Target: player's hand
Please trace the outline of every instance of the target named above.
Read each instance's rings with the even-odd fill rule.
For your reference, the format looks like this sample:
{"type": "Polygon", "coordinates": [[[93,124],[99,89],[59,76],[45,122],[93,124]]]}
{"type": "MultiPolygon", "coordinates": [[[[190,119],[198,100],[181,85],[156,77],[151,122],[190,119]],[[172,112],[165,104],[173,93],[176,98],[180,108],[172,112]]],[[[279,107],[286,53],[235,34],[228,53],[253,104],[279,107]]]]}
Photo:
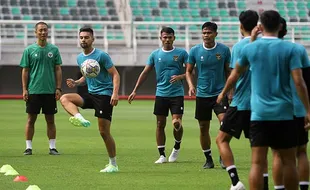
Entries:
{"type": "Polygon", "coordinates": [[[60,98],[62,94],[60,89],[56,89],[55,94],[55,98],[57,102],[60,98]]]}
{"type": "Polygon", "coordinates": [[[305,115],[305,129],[306,131],[310,130],[310,113],[307,113],[306,117],[305,115]]]}
{"type": "Polygon", "coordinates": [[[66,83],[69,88],[73,88],[77,85],[76,84],[75,80],[74,80],[70,78],[66,80],[66,83]]]}
{"type": "Polygon", "coordinates": [[[134,99],[136,95],[136,92],[132,92],[128,97],[128,103],[131,104],[131,103],[134,99]]]}
{"type": "Polygon", "coordinates": [[[194,87],[189,87],[189,89],[188,93],[190,97],[193,96],[197,95],[196,94],[196,91],[194,87]]]}
{"type": "Polygon", "coordinates": [[[172,76],[171,77],[171,78],[169,82],[172,83],[174,83],[182,79],[181,78],[179,75],[174,75],[172,76]]]}
{"type": "Polygon", "coordinates": [[[110,104],[113,106],[117,106],[119,98],[118,94],[114,94],[114,92],[111,97],[110,104]]]}
{"type": "Polygon", "coordinates": [[[28,100],[28,90],[23,90],[23,100],[27,102],[28,100]]]}
{"type": "Polygon", "coordinates": [[[233,94],[232,93],[228,93],[227,99],[228,97],[228,103],[230,104],[231,103],[233,98],[233,94]]]}
{"type": "Polygon", "coordinates": [[[251,32],[251,40],[252,42],[256,40],[258,35],[262,33],[262,31],[261,31],[259,26],[256,26],[256,28],[255,26],[251,32]]]}
{"type": "Polygon", "coordinates": [[[216,102],[219,104],[221,103],[224,97],[223,93],[220,93],[217,98],[216,102]]]}

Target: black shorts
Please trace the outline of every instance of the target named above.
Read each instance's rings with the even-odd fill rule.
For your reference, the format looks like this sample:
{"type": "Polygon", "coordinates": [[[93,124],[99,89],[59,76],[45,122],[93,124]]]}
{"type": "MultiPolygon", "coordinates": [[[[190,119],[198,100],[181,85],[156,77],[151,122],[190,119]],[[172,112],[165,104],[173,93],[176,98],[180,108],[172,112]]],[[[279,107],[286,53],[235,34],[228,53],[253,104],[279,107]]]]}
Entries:
{"type": "Polygon", "coordinates": [[[159,115],[168,116],[169,111],[170,109],[171,114],[183,114],[184,112],[184,98],[183,96],[171,97],[164,97],[156,96],[154,107],[154,111],[153,114],[155,115],[159,115]]]}
{"type": "Polygon", "coordinates": [[[252,147],[270,147],[273,149],[286,149],[296,147],[298,146],[298,132],[295,120],[284,120],[280,121],[251,121],[250,132],[250,142],[252,147]]]}
{"type": "Polygon", "coordinates": [[[229,134],[229,135],[233,136],[238,139],[239,139],[243,130],[244,134],[245,138],[249,138],[249,134],[251,111],[249,110],[242,110],[238,111],[237,108],[238,107],[229,107],[227,111],[224,116],[220,129],[222,131],[229,134]]]}
{"type": "Polygon", "coordinates": [[[42,107],[42,112],[43,114],[52,115],[57,113],[57,105],[56,101],[55,94],[29,94],[28,96],[28,100],[26,103],[26,112],[30,114],[39,114],[42,107]]]}
{"type": "Polygon", "coordinates": [[[298,133],[298,146],[300,146],[304,145],[308,143],[308,131],[305,130],[304,125],[305,127],[305,122],[304,117],[294,117],[294,119],[296,122],[298,133]]]}
{"type": "Polygon", "coordinates": [[[212,110],[214,110],[215,114],[218,115],[222,113],[225,113],[229,106],[227,97],[223,98],[222,103],[218,104],[216,103],[217,97],[218,96],[213,96],[215,97],[209,97],[205,98],[201,97],[196,97],[196,104],[195,117],[197,120],[204,121],[210,121],[212,118],[212,110]]]}
{"type": "Polygon", "coordinates": [[[82,94],[80,94],[80,95],[84,101],[83,106],[80,108],[85,109],[95,109],[95,116],[99,118],[103,118],[109,120],[110,122],[112,118],[113,106],[110,104],[111,96],[103,95],[97,95],[86,93],[82,94]]]}

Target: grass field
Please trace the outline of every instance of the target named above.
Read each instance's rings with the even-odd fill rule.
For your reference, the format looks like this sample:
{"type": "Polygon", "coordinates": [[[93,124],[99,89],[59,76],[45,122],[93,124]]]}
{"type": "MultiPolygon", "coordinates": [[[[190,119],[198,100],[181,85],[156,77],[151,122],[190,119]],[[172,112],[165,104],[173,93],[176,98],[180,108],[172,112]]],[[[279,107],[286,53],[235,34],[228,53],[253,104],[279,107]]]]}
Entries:
{"type": "MultiPolygon", "coordinates": [[[[90,128],[74,128],[68,121],[68,115],[59,104],[59,111],[56,116],[57,134],[57,148],[61,154],[60,156],[48,156],[48,140],[46,134],[46,127],[43,115],[39,115],[36,125],[36,130],[33,142],[33,156],[24,156],[23,152],[25,148],[24,129],[26,119],[25,106],[23,100],[0,100],[0,119],[1,123],[0,132],[0,166],[10,164],[22,175],[28,177],[29,182],[13,182],[14,176],[8,176],[0,175],[0,189],[5,190],[25,189],[30,185],[37,184],[42,190],[55,189],[75,190],[102,189],[199,189],[221,190],[230,189],[230,180],[226,171],[220,168],[218,160],[219,154],[216,147],[215,140],[218,131],[219,125],[215,117],[211,124],[212,146],[212,153],[216,165],[214,169],[204,170],[202,166],[205,159],[201,150],[199,142],[199,131],[197,122],[194,118],[194,101],[185,101],[185,112],[183,121],[184,129],[184,135],[178,162],[159,165],[155,165],[154,161],[159,157],[155,140],[155,118],[152,113],[153,109],[153,101],[135,101],[131,106],[125,101],[120,101],[118,106],[114,110],[112,128],[112,133],[115,139],[117,147],[117,160],[120,173],[108,174],[98,172],[108,163],[107,154],[102,140],[98,132],[96,120],[93,110],[83,110],[82,114],[93,123],[90,128]]],[[[250,151],[248,141],[243,138],[239,140],[233,140],[232,145],[240,178],[248,188],[248,175],[250,167],[250,151]]],[[[166,130],[167,139],[166,148],[166,154],[169,155],[174,143],[170,118],[166,130]]],[[[272,187],[272,181],[270,176],[269,180],[270,187],[272,187]]]]}

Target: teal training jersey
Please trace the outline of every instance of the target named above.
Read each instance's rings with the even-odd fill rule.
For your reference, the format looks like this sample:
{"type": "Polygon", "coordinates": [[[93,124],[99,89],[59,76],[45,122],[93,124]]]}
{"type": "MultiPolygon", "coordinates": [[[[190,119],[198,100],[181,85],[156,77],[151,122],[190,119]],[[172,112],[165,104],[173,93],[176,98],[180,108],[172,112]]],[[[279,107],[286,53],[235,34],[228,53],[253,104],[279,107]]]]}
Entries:
{"type": "Polygon", "coordinates": [[[90,54],[86,55],[84,53],[80,53],[77,57],[77,64],[78,64],[80,68],[84,61],[90,59],[94,60],[98,62],[100,66],[100,73],[94,78],[87,78],[86,76],[86,82],[88,87],[88,91],[90,94],[101,95],[106,95],[111,96],[113,91],[113,87],[112,78],[110,74],[109,74],[107,70],[114,66],[111,59],[109,55],[106,53],[98,49],[94,48],[92,52],[90,54]]]}
{"type": "MultiPolygon", "coordinates": [[[[251,78],[251,74],[249,68],[247,68],[247,70],[240,77],[237,82],[235,87],[233,99],[230,105],[230,106],[235,107],[237,107],[237,110],[250,110],[250,106],[251,88],[251,82],[250,84],[251,78]]],[[[232,49],[232,54],[230,67],[234,70],[237,61],[240,56],[241,50],[246,44],[250,43],[250,37],[246,37],[234,45],[232,49]]]]}
{"type": "Polygon", "coordinates": [[[290,85],[291,70],[301,68],[301,61],[294,44],[289,42],[284,41],[275,37],[262,37],[261,39],[247,45],[242,49],[240,58],[238,62],[241,66],[246,66],[250,65],[251,75],[251,121],[265,121],[288,120],[293,120],[293,108],[292,91],[290,85]]]}
{"type": "MultiPolygon", "coordinates": [[[[304,106],[299,97],[297,93],[297,91],[293,80],[291,76],[291,84],[292,92],[294,107],[294,115],[297,117],[303,117],[306,115],[306,111],[304,106]]],[[[302,45],[298,44],[296,44],[296,46],[299,52],[299,55],[301,59],[302,66],[303,68],[310,67],[310,64],[308,56],[306,49],[302,45]]]]}
{"type": "Polygon", "coordinates": [[[155,67],[156,75],[157,86],[156,91],[156,96],[167,97],[171,97],[184,96],[184,92],[183,81],[181,80],[174,83],[170,83],[171,77],[174,75],[180,75],[185,74],[184,64],[186,64],[188,58],[188,54],[184,49],[178,48],[174,48],[170,51],[166,51],[160,48],[151,53],[147,61],[147,65],[153,66],[155,67]]]}
{"type": "Polygon", "coordinates": [[[231,56],[230,51],[228,47],[220,43],[216,43],[213,48],[206,48],[203,44],[199,44],[191,48],[189,55],[188,64],[196,65],[198,78],[197,79],[197,92],[196,97],[210,97],[217,96],[221,92],[224,87],[226,80],[225,68],[225,64],[229,64],[231,56]]]}
{"type": "Polygon", "coordinates": [[[38,46],[36,43],[29,46],[24,50],[20,64],[21,67],[29,69],[28,84],[27,90],[29,94],[54,94],[56,90],[56,86],[55,65],[61,65],[62,63],[61,57],[57,46],[53,45],[54,44],[47,43],[45,47],[38,46]]]}

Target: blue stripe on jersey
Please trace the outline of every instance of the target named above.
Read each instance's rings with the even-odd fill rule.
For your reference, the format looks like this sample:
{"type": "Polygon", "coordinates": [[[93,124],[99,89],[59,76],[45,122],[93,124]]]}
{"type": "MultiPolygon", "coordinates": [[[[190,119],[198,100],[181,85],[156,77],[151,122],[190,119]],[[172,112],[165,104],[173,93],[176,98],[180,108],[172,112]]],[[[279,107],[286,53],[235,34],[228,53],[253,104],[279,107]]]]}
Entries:
{"type": "Polygon", "coordinates": [[[214,48],[206,49],[203,44],[199,44],[191,48],[189,55],[188,63],[191,64],[196,65],[198,73],[197,72],[198,77],[197,82],[197,92],[196,97],[210,97],[217,96],[221,92],[224,87],[226,80],[225,68],[225,64],[229,64],[231,57],[230,51],[228,47],[220,43],[217,43],[214,48]]]}
{"type": "Polygon", "coordinates": [[[174,75],[180,75],[185,74],[184,64],[186,64],[188,57],[187,52],[183,49],[179,48],[175,48],[170,51],[165,51],[161,48],[152,52],[149,57],[147,61],[147,65],[153,66],[155,67],[156,75],[157,86],[156,91],[156,96],[169,97],[184,96],[184,92],[183,81],[181,80],[174,83],[170,83],[171,77],[174,75]]]}
{"type": "Polygon", "coordinates": [[[111,96],[113,91],[113,87],[112,78],[110,74],[109,74],[107,70],[111,68],[113,65],[112,61],[109,55],[106,53],[98,49],[94,49],[90,54],[86,55],[82,53],[78,55],[77,59],[77,63],[81,68],[82,63],[88,59],[93,59],[95,60],[99,63],[100,67],[100,72],[97,77],[93,78],[86,78],[86,82],[88,86],[88,92],[91,94],[102,95],[106,95],[111,96]]]}

